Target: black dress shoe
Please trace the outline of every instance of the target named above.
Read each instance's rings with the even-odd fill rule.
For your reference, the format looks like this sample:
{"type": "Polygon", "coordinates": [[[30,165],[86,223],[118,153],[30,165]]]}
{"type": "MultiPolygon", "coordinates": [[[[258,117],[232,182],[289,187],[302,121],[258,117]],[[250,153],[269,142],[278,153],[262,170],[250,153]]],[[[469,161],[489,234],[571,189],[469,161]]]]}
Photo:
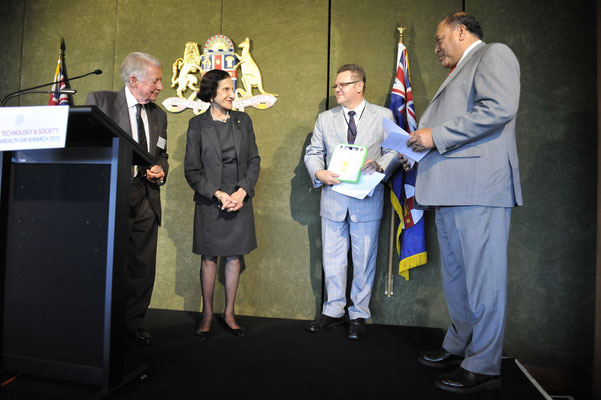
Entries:
{"type": "Polygon", "coordinates": [[[353,340],[357,340],[364,336],[367,330],[365,319],[360,318],[350,320],[350,323],[347,338],[353,340]]]}
{"type": "Polygon", "coordinates": [[[133,331],[129,332],[129,336],[132,341],[138,344],[147,345],[151,345],[155,342],[154,341],[151,335],[146,331],[142,329],[140,329],[133,331]]]}
{"type": "Polygon", "coordinates": [[[464,394],[474,393],[483,389],[492,389],[500,387],[502,383],[500,375],[487,375],[471,372],[459,367],[459,368],[449,373],[439,376],[435,382],[435,386],[443,390],[450,392],[464,394]]]}
{"type": "Polygon", "coordinates": [[[305,330],[312,332],[322,332],[330,328],[342,325],[343,321],[342,317],[338,318],[331,317],[323,314],[317,319],[305,325],[305,330]]]}
{"type": "Polygon", "coordinates": [[[432,351],[426,351],[422,352],[418,358],[418,362],[422,364],[430,367],[439,368],[445,368],[460,365],[464,358],[450,353],[441,347],[440,349],[432,351]]]}

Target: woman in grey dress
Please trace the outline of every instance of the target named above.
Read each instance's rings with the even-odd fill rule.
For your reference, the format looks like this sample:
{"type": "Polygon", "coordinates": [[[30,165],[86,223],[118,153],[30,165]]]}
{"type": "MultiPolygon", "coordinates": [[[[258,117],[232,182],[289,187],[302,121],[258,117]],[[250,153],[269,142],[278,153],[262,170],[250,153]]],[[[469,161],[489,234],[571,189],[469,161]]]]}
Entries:
{"type": "Polygon", "coordinates": [[[260,168],[260,161],[251,119],[246,113],[231,110],[235,96],[232,80],[227,72],[220,70],[211,70],[202,77],[198,98],[211,103],[210,108],[204,113],[191,119],[189,123],[184,165],[186,180],[194,191],[195,206],[193,252],[202,255],[200,272],[203,303],[202,320],[196,332],[203,340],[210,336],[213,313],[213,295],[218,257],[225,257],[225,310],[222,317],[232,334],[243,336],[246,332],[235,321],[234,306],[241,268],[244,264],[243,256],[257,247],[252,206],[252,199],[260,168]]]}

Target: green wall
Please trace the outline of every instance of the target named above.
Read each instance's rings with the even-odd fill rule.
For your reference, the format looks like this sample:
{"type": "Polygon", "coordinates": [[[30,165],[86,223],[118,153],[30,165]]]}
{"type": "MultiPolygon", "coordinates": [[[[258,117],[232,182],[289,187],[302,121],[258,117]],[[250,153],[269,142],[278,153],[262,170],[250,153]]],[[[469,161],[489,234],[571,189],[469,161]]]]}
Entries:
{"type": "Polygon", "coordinates": [[[520,354],[521,359],[553,376],[552,366],[563,365],[564,375],[548,385],[566,385],[590,389],[593,347],[596,216],[596,162],[597,137],[596,94],[595,1],[573,1],[568,9],[562,1],[532,2],[504,1],[493,7],[487,7],[482,1],[466,1],[467,11],[479,16],[488,41],[503,41],[513,48],[521,63],[522,87],[520,106],[516,128],[525,206],[513,212],[509,249],[508,290],[508,315],[505,351],[509,354],[520,354]]]}
{"type": "MultiPolygon", "coordinates": [[[[269,110],[247,109],[253,120],[263,163],[254,201],[259,247],[246,258],[248,267],[240,281],[237,314],[310,320],[320,311],[322,287],[319,206],[319,190],[313,190],[302,160],[317,114],[336,103],[329,88],[339,64],[354,62],[363,65],[367,73],[367,100],[384,106],[393,81],[398,33],[396,28],[401,21],[409,28],[404,37],[409,53],[416,110],[419,116],[446,75],[433,53],[435,25],[446,15],[462,8],[462,0],[380,0],[367,2],[355,0],[248,1],[240,0],[184,0],[177,2],[145,0],[62,1],[60,9],[52,0],[0,1],[0,50],[5,58],[0,74],[0,95],[52,80],[61,35],[66,39],[68,72],[72,77],[100,67],[105,73],[73,82],[72,86],[79,91],[75,103],[83,105],[87,92],[104,89],[118,90],[122,86],[118,74],[120,61],[131,51],[147,51],[163,60],[165,88],[158,101],[175,95],[170,85],[172,63],[183,54],[186,41],[197,41],[201,47],[212,34],[226,34],[237,44],[250,36],[251,53],[262,71],[265,90],[279,94],[277,103],[269,110]]],[[[509,299],[505,352],[540,371],[559,371],[562,383],[551,383],[567,389],[590,385],[594,283],[596,127],[594,20],[594,1],[581,1],[566,7],[562,1],[529,2],[465,0],[465,6],[483,25],[486,42],[505,41],[516,53],[522,68],[522,91],[517,132],[525,206],[513,212],[509,252],[509,299]]],[[[199,257],[191,253],[193,204],[191,191],[182,175],[187,123],[192,114],[188,111],[169,115],[170,177],[163,190],[164,224],[160,230],[157,278],[152,307],[192,311],[200,311],[199,257]]],[[[374,323],[447,328],[448,320],[439,269],[439,255],[432,215],[426,213],[429,264],[412,270],[408,282],[395,275],[393,297],[385,296],[390,211],[388,205],[382,227],[375,287],[371,305],[374,323]]],[[[11,106],[47,104],[47,95],[32,95],[9,101],[11,106]]],[[[217,311],[223,304],[223,286],[219,284],[215,296],[217,311]]]]}

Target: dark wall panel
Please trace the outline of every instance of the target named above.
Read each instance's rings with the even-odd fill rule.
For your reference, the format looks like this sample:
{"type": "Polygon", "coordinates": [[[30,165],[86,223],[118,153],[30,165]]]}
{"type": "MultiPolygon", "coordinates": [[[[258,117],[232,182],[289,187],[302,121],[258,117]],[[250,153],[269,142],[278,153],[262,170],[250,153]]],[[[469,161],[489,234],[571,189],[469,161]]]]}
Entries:
{"type": "MultiPolygon", "coordinates": [[[[440,65],[434,53],[434,32],[439,21],[452,12],[461,9],[461,1],[456,0],[419,2],[383,0],[376,2],[359,2],[347,0],[333,0],[332,5],[332,35],[330,57],[330,80],[335,82],[336,72],[341,64],[356,63],[364,67],[367,77],[366,99],[375,104],[387,107],[396,69],[396,57],[399,34],[397,28],[401,22],[408,28],[404,34],[404,43],[408,49],[413,95],[418,118],[448,73],[440,65]]],[[[439,251],[433,221],[433,214],[426,212],[428,264],[410,270],[410,280],[406,281],[398,275],[398,258],[395,254],[393,262],[393,297],[385,296],[389,244],[390,204],[385,204],[386,212],[381,226],[379,252],[374,289],[371,302],[372,318],[375,323],[447,327],[448,321],[440,273],[439,251]]],[[[336,99],[330,90],[330,107],[336,106],[336,99]]]]}
{"type": "Polygon", "coordinates": [[[564,1],[555,0],[542,3],[513,1],[488,3],[466,0],[466,10],[478,17],[483,27],[486,42],[504,42],[513,49],[521,64],[521,98],[516,130],[525,207],[514,210],[510,237],[508,281],[509,303],[505,351],[526,363],[546,368],[562,366],[564,377],[588,390],[592,359],[594,283],[595,276],[596,168],[597,153],[596,104],[595,1],[572,2],[567,8],[564,1]]]}
{"type": "MultiPolygon", "coordinates": [[[[115,37],[115,20],[117,9],[117,1],[85,2],[74,0],[64,0],[58,8],[56,2],[49,0],[27,0],[25,4],[25,20],[23,38],[23,51],[21,88],[30,87],[53,80],[57,62],[61,36],[65,38],[66,48],[65,56],[68,74],[73,77],[100,68],[105,72],[99,76],[95,75],[71,82],[71,87],[81,92],[74,97],[75,104],[84,104],[87,92],[91,90],[111,89],[114,59],[115,37]]],[[[47,104],[49,95],[44,94],[24,95],[20,105],[34,105],[47,104]]]]}
{"type": "Polygon", "coordinates": [[[256,190],[255,213],[259,247],[247,257],[248,269],[243,275],[239,292],[241,301],[237,308],[242,313],[267,316],[283,315],[294,318],[312,318],[321,296],[321,256],[317,247],[320,242],[318,208],[319,192],[310,190],[311,184],[302,159],[306,143],[318,112],[323,110],[326,95],[328,6],[327,1],[315,0],[284,2],[276,0],[255,1],[233,0],[224,2],[223,33],[229,35],[238,45],[248,36],[251,41],[251,54],[262,72],[264,90],[278,94],[278,102],[269,110],[247,109],[253,121],[261,158],[261,173],[256,190]]]}
{"type": "MultiPolygon", "coordinates": [[[[24,0],[15,1],[1,0],[0,5],[1,12],[0,15],[0,25],[2,28],[2,35],[0,35],[0,54],[2,54],[5,61],[0,71],[0,100],[9,94],[20,89],[20,81],[22,61],[21,60],[23,37],[24,9],[24,0]]],[[[18,106],[18,99],[12,99],[5,105],[10,106],[18,106]]]]}
{"type": "MultiPolygon", "coordinates": [[[[178,114],[168,113],[168,138],[167,145],[170,167],[167,183],[162,189],[163,225],[159,231],[157,274],[151,307],[199,311],[200,293],[199,274],[200,258],[192,253],[192,225],[194,205],[192,199],[193,193],[184,179],[183,163],[186,141],[186,135],[189,119],[195,115],[189,110],[178,114]]],[[[118,76],[121,61],[128,54],[134,51],[148,52],[159,58],[163,64],[163,90],[159,96],[158,103],[169,97],[176,97],[175,89],[171,88],[172,66],[176,59],[184,56],[186,42],[198,42],[201,54],[205,42],[209,37],[220,32],[222,0],[193,1],[189,0],[173,3],[166,7],[164,1],[153,1],[131,0],[119,1],[118,16],[116,23],[115,63],[114,68],[115,74],[114,85],[115,91],[124,85],[118,76]]]]}

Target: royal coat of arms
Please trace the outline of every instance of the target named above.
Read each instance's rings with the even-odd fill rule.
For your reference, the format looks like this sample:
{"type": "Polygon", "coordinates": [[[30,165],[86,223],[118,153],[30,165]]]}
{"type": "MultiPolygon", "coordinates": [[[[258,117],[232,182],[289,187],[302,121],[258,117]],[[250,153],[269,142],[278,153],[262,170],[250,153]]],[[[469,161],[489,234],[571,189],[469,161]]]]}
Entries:
{"type": "Polygon", "coordinates": [[[239,110],[249,107],[264,109],[270,108],[277,101],[276,94],[268,93],[263,88],[262,76],[258,66],[250,54],[250,41],[247,37],[238,47],[242,50],[240,54],[235,53],[235,47],[230,38],[224,35],[214,35],[207,40],[201,55],[197,42],[188,42],[185,47],[184,56],[175,61],[172,68],[173,72],[171,86],[175,90],[177,97],[166,98],[162,103],[168,111],[176,113],[189,108],[197,115],[207,110],[210,104],[202,101],[197,98],[201,78],[204,73],[213,69],[220,69],[226,71],[231,75],[234,85],[236,97],[233,103],[234,109],[239,110]],[[253,87],[260,93],[253,96],[253,87]]]}

